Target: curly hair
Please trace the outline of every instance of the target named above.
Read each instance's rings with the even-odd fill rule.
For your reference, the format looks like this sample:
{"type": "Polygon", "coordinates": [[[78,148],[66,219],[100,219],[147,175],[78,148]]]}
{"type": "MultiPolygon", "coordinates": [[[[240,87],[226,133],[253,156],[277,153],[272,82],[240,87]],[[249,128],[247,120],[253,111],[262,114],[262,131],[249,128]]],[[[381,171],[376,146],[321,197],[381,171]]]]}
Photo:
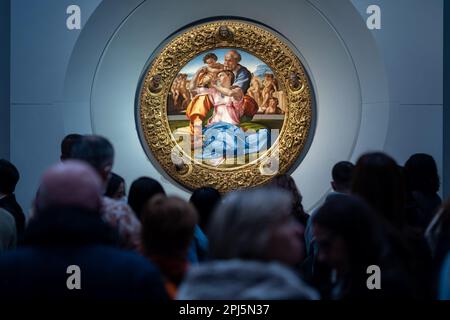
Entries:
{"type": "Polygon", "coordinates": [[[210,59],[214,59],[212,60],[217,61],[218,59],[217,55],[213,53],[210,53],[206,54],[203,58],[203,62],[206,63],[207,63],[207,60],[210,59]]]}

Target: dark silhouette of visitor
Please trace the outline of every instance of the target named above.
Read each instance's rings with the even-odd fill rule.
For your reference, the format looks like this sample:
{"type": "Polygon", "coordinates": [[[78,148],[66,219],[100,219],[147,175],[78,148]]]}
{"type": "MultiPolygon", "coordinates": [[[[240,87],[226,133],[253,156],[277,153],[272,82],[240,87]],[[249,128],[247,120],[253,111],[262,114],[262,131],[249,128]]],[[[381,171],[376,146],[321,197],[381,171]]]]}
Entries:
{"type": "Polygon", "coordinates": [[[63,161],[71,158],[71,155],[73,147],[82,140],[83,136],[79,134],[70,134],[66,136],[65,136],[61,143],[61,151],[60,160],[63,161]]]}
{"type": "MultiPolygon", "coordinates": [[[[323,298],[327,299],[331,297],[331,291],[333,284],[332,270],[330,266],[319,260],[317,256],[318,252],[318,247],[314,237],[312,219],[310,218],[314,217],[316,211],[313,211],[305,229],[305,243],[307,255],[307,258],[302,266],[302,271],[306,279],[319,290],[323,298]]],[[[330,184],[333,191],[328,194],[325,199],[325,203],[337,196],[350,194],[351,190],[351,184],[353,176],[354,164],[348,161],[340,161],[334,165],[331,171],[331,180],[330,184]]]]}
{"type": "Polygon", "coordinates": [[[4,159],[0,159],[0,207],[7,211],[14,217],[17,230],[17,235],[20,240],[24,230],[25,226],[26,218],[22,208],[17,201],[15,195],[15,191],[17,183],[19,182],[20,176],[19,172],[15,166],[10,162],[4,159]]]}
{"type": "Polygon", "coordinates": [[[391,252],[391,260],[403,264],[405,270],[410,276],[411,283],[415,283],[414,287],[417,298],[426,298],[431,296],[431,272],[432,266],[431,253],[422,233],[413,228],[408,224],[406,206],[406,194],[403,176],[401,169],[393,158],[381,152],[376,152],[363,155],[358,159],[353,176],[352,189],[353,194],[360,196],[372,207],[379,216],[385,223],[386,238],[389,243],[391,252]]]}
{"type": "Polygon", "coordinates": [[[291,176],[286,174],[277,175],[277,176],[273,178],[269,185],[271,187],[278,188],[287,192],[290,193],[292,201],[292,213],[297,220],[304,226],[306,226],[309,216],[304,210],[302,203],[303,198],[294,180],[291,176]]]}
{"type": "Polygon", "coordinates": [[[201,229],[205,231],[210,220],[212,214],[214,210],[221,200],[221,195],[217,189],[210,187],[202,187],[202,188],[195,189],[190,198],[190,201],[194,206],[196,208],[199,215],[199,225],[201,229]]]}
{"type": "MultiPolygon", "coordinates": [[[[96,171],[101,178],[103,183],[103,192],[105,192],[110,178],[114,160],[114,149],[111,143],[106,138],[99,136],[83,136],[82,140],[75,145],[72,150],[72,158],[84,161],[91,165],[96,171]]],[[[132,210],[126,203],[106,197],[102,197],[102,218],[106,221],[119,232],[121,238],[122,246],[129,249],[138,249],[140,245],[140,232],[141,226],[139,221],[134,214],[132,210]]]]}
{"type": "Polygon", "coordinates": [[[422,231],[424,231],[431,221],[443,201],[438,194],[440,183],[437,167],[433,158],[429,155],[420,153],[411,156],[406,162],[404,168],[404,173],[406,185],[407,197],[407,205],[412,209],[416,209],[412,212],[416,214],[409,219],[411,224],[418,227],[422,231]]]}
{"type": "Polygon", "coordinates": [[[358,195],[368,202],[379,214],[396,228],[401,231],[406,226],[405,207],[405,190],[401,172],[395,160],[383,153],[379,152],[365,154],[360,157],[357,162],[354,172],[352,187],[352,193],[358,195]]]}
{"type": "Polygon", "coordinates": [[[180,198],[174,196],[168,197],[162,194],[156,195],[145,204],[141,214],[143,226],[142,233],[142,249],[144,254],[159,267],[164,276],[167,291],[172,299],[176,297],[177,289],[183,279],[188,267],[187,254],[194,235],[194,229],[198,221],[198,215],[195,209],[191,204],[180,198]]]}
{"type": "Polygon", "coordinates": [[[347,194],[351,194],[351,186],[353,175],[354,168],[354,164],[348,161],[342,161],[335,164],[332,169],[332,178],[331,185],[333,190],[338,193],[347,194]]]}
{"type": "Polygon", "coordinates": [[[199,215],[199,222],[195,229],[193,242],[189,251],[188,260],[192,263],[196,263],[204,261],[208,259],[208,241],[205,233],[213,212],[220,203],[222,197],[217,189],[210,187],[203,187],[195,190],[191,196],[190,201],[194,206],[196,208],[199,215]]]}
{"type": "Polygon", "coordinates": [[[105,196],[115,200],[120,200],[126,203],[126,187],[124,178],[120,176],[113,172],[111,172],[111,175],[106,189],[105,196]]]}
{"type": "MultiPolygon", "coordinates": [[[[329,193],[325,199],[325,202],[332,198],[336,195],[345,194],[350,194],[351,190],[351,185],[353,176],[354,166],[351,162],[347,161],[340,161],[334,165],[331,172],[332,180],[330,183],[332,188],[333,192],[329,193]]],[[[314,249],[314,239],[311,220],[309,220],[306,227],[305,232],[305,242],[308,255],[315,254],[314,249]]],[[[312,216],[315,215],[313,211],[312,216]]]]}
{"type": "Polygon", "coordinates": [[[140,177],[131,184],[128,197],[128,203],[140,221],[141,217],[142,210],[145,204],[154,196],[158,194],[162,194],[165,195],[165,191],[160,183],[154,179],[149,177],[140,177]]]}
{"type": "Polygon", "coordinates": [[[347,195],[337,195],[324,203],[312,217],[315,237],[318,247],[318,260],[326,263],[336,271],[336,282],[332,291],[331,299],[349,299],[358,300],[404,298],[408,296],[410,290],[407,280],[403,276],[401,270],[395,270],[383,262],[385,249],[381,223],[377,215],[368,205],[358,198],[347,195]],[[380,290],[369,290],[367,283],[368,275],[367,270],[369,266],[376,266],[380,268],[380,290]],[[394,279],[390,275],[395,275],[394,279]]]}
{"type": "Polygon", "coordinates": [[[70,298],[95,299],[166,300],[167,296],[160,273],[157,268],[146,259],[136,253],[118,249],[117,233],[102,219],[100,211],[102,204],[103,184],[100,178],[92,168],[83,162],[68,160],[51,167],[44,173],[34,203],[34,211],[26,230],[24,240],[24,246],[14,251],[8,252],[0,256],[0,297],[11,299],[21,298],[32,299],[53,299],[70,298]],[[70,275],[75,275],[69,266],[79,268],[78,280],[69,280],[70,275]]]}

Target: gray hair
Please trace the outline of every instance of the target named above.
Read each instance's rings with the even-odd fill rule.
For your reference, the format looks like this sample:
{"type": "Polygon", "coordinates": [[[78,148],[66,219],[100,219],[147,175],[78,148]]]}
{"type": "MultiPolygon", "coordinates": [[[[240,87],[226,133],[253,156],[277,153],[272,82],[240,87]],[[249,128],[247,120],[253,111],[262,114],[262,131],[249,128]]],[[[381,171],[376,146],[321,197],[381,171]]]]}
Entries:
{"type": "Polygon", "coordinates": [[[113,161],[114,157],[114,149],[112,145],[109,140],[101,136],[89,135],[85,135],[81,140],[81,141],[74,146],[72,151],[71,156],[74,159],[82,160],[88,163],[92,166],[99,172],[101,171],[106,164],[113,161]]]}
{"type": "Polygon", "coordinates": [[[224,198],[223,202],[215,211],[209,224],[208,233],[211,254],[214,259],[229,259],[238,258],[243,259],[264,260],[267,247],[272,227],[289,215],[292,201],[290,195],[284,191],[264,188],[250,191],[240,191],[232,193],[224,198]]]}

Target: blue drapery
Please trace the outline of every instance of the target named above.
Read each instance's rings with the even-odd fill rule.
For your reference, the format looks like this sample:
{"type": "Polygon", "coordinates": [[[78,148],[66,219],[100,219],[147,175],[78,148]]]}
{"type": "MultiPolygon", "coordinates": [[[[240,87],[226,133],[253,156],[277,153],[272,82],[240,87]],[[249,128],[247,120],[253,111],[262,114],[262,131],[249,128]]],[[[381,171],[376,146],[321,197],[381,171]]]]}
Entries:
{"type": "Polygon", "coordinates": [[[267,144],[269,131],[266,129],[260,129],[256,131],[244,132],[239,126],[224,122],[217,122],[202,129],[204,140],[201,154],[196,155],[196,158],[211,159],[216,159],[218,158],[244,156],[250,154],[259,152],[268,148],[267,144]]]}

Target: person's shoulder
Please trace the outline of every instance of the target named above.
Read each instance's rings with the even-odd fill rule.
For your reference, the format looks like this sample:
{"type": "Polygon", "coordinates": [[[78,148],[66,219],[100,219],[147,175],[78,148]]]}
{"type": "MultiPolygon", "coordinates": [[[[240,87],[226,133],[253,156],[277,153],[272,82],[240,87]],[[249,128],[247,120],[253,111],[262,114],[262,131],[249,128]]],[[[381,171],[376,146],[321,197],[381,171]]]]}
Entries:
{"type": "Polygon", "coordinates": [[[137,267],[145,268],[153,271],[157,271],[157,268],[146,258],[137,252],[133,250],[127,250],[119,248],[114,246],[104,245],[98,244],[100,245],[93,246],[92,249],[97,252],[101,255],[112,257],[117,261],[126,261],[126,265],[132,268],[137,267]]]}
{"type": "Polygon", "coordinates": [[[240,64],[239,63],[240,69],[239,67],[238,73],[241,72],[239,73],[243,73],[251,75],[251,72],[244,66],[240,64]]]}
{"type": "Polygon", "coordinates": [[[36,248],[29,246],[23,246],[12,250],[6,251],[0,254],[0,272],[5,272],[10,267],[22,265],[20,266],[26,266],[31,265],[28,263],[38,263],[42,258],[42,251],[36,248]]]}
{"type": "Polygon", "coordinates": [[[15,220],[13,216],[8,210],[1,208],[0,209],[0,225],[2,226],[7,225],[7,226],[11,225],[15,227],[15,220]]]}
{"type": "Polygon", "coordinates": [[[14,194],[10,194],[0,199],[0,207],[1,207],[7,210],[14,215],[14,213],[22,213],[23,215],[23,211],[19,203],[18,203],[14,194]]]}
{"type": "Polygon", "coordinates": [[[98,251],[98,259],[109,265],[109,270],[113,269],[117,274],[127,275],[127,280],[129,285],[136,286],[137,293],[141,291],[146,294],[150,294],[158,300],[167,300],[167,295],[164,286],[162,275],[158,267],[151,261],[137,252],[132,250],[126,250],[110,246],[99,246],[95,249],[98,251]]]}
{"type": "Polygon", "coordinates": [[[17,229],[15,220],[12,214],[7,211],[7,210],[0,208],[0,251],[3,249],[8,249],[15,248],[17,240],[17,229]]]}

